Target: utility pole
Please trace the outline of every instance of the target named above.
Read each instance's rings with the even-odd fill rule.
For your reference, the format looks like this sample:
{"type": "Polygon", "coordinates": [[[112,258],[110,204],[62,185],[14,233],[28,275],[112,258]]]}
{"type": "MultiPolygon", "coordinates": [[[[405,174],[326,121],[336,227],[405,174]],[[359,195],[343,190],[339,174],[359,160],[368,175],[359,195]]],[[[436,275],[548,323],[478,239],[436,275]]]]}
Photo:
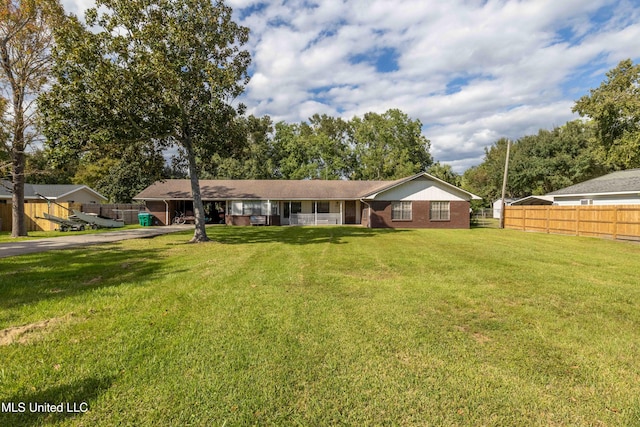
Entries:
{"type": "Polygon", "coordinates": [[[510,149],[511,141],[507,139],[507,147],[505,164],[502,189],[501,200],[500,226],[501,229],[504,229],[505,223],[505,205],[506,207],[505,198],[506,188],[508,176],[508,170],[510,153],[510,149]]]}

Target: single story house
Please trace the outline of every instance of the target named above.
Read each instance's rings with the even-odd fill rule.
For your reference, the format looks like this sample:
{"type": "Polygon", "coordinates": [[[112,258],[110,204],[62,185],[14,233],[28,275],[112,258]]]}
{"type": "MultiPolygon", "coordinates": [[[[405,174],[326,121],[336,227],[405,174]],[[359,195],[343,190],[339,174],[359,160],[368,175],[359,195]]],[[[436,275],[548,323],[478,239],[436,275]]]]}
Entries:
{"type": "MultiPolygon", "coordinates": [[[[374,228],[468,228],[470,223],[470,201],[479,197],[426,173],[420,173],[413,176],[393,181],[298,180],[200,180],[202,199],[210,222],[220,222],[229,225],[280,225],[359,224],[374,228]]],[[[189,180],[167,180],[154,183],[136,196],[134,200],[144,201],[149,212],[156,218],[155,223],[169,225],[179,213],[193,214],[193,203],[189,180]]]]}
{"type": "Polygon", "coordinates": [[[618,171],[555,191],[542,196],[530,196],[512,203],[512,205],[538,205],[543,204],[561,206],[592,205],[640,205],[640,168],[618,171]]]}
{"type": "MultiPolygon", "coordinates": [[[[26,183],[24,191],[25,203],[31,203],[46,202],[48,200],[58,203],[77,203],[79,204],[102,203],[108,199],[86,185],[59,185],[37,184],[30,184],[26,183]]],[[[0,204],[10,204],[12,199],[12,183],[3,179],[0,183],[0,204]]]]}
{"type": "Polygon", "coordinates": [[[640,168],[615,172],[558,190],[547,194],[547,196],[553,197],[554,205],[564,206],[575,205],[635,205],[640,204],[640,168]]]}

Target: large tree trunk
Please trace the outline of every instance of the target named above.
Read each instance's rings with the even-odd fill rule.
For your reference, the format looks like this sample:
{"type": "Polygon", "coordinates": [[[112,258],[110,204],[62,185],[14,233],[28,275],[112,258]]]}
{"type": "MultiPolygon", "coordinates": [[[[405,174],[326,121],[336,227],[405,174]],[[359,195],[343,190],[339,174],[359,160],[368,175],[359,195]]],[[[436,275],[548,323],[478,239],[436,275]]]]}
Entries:
{"type": "MultiPolygon", "coordinates": [[[[24,122],[22,112],[19,108],[15,112],[14,131],[12,149],[12,229],[11,237],[27,236],[25,220],[24,191],[25,183],[25,176],[24,172],[25,168],[24,139],[24,122]]],[[[18,102],[14,102],[14,109],[17,105],[22,106],[18,102]]]]}
{"type": "Polygon", "coordinates": [[[11,236],[14,237],[27,236],[25,220],[24,193],[25,182],[24,177],[24,153],[23,153],[13,155],[12,178],[12,231],[11,236]]]}
{"type": "Polygon", "coordinates": [[[195,226],[194,235],[191,241],[193,243],[210,241],[206,233],[206,222],[204,208],[202,201],[198,175],[195,156],[190,138],[188,136],[183,144],[187,154],[189,166],[189,173],[193,200],[193,204],[195,219],[195,226]]]}

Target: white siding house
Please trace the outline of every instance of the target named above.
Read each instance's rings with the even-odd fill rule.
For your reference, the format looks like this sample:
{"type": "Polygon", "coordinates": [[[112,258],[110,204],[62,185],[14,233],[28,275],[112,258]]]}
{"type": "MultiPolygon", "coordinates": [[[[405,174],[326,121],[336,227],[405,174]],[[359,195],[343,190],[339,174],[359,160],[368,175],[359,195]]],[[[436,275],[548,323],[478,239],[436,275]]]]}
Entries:
{"type": "Polygon", "coordinates": [[[604,176],[593,179],[553,192],[547,194],[546,196],[553,198],[553,204],[560,206],[591,205],[640,205],[640,168],[614,172],[604,176]]]}

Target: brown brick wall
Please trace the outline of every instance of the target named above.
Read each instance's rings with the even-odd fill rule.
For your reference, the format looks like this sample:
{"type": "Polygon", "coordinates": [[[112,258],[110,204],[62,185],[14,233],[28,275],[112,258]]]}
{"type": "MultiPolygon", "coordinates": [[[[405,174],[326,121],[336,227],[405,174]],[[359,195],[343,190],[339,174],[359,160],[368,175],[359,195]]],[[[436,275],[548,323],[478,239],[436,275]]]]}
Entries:
{"type": "Polygon", "coordinates": [[[391,218],[392,202],[388,201],[370,202],[372,208],[371,212],[370,223],[370,228],[450,228],[457,229],[470,227],[469,202],[463,201],[450,201],[450,221],[432,221],[429,219],[430,205],[430,201],[412,201],[412,220],[408,221],[393,221],[391,218]]]}
{"type": "Polygon", "coordinates": [[[171,221],[175,215],[175,202],[169,201],[169,224],[165,224],[166,216],[166,211],[167,207],[163,201],[146,201],[146,210],[153,215],[152,224],[155,225],[170,225],[171,221]]]}

